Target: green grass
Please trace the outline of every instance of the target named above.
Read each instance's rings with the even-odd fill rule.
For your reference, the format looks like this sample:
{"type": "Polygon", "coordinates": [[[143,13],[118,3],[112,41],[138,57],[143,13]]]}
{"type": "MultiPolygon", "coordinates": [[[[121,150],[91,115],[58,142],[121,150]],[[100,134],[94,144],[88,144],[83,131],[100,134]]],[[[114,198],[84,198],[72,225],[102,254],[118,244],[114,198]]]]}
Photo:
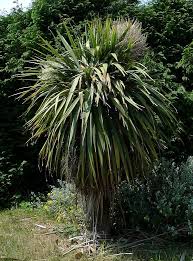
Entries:
{"type": "MultiPolygon", "coordinates": [[[[69,242],[69,241],[64,235],[53,233],[54,229],[59,226],[53,219],[48,217],[46,213],[42,210],[24,209],[14,209],[0,212],[0,260],[5,260],[9,261],[14,260],[26,261],[35,260],[42,261],[40,260],[51,261],[60,260],[69,261],[76,260],[80,253],[80,249],[72,252],[67,255],[63,256],[63,251],[60,249],[68,250],[72,247],[69,242]]],[[[123,252],[133,252],[133,255],[117,256],[113,253],[118,252],[118,248],[113,248],[114,252],[107,252],[106,248],[101,247],[95,258],[84,254],[80,259],[83,261],[91,260],[100,261],[119,261],[123,260],[132,261],[192,261],[191,247],[185,248],[180,245],[176,246],[171,246],[167,248],[156,248],[151,245],[147,245],[139,248],[120,251],[123,252]]]]}
{"type": "Polygon", "coordinates": [[[11,261],[14,258],[20,260],[60,260],[60,254],[57,248],[57,236],[53,234],[45,235],[46,232],[50,229],[53,224],[44,214],[38,211],[26,210],[16,209],[18,210],[5,211],[0,213],[0,258],[10,258],[11,261]],[[46,229],[40,228],[35,224],[45,225],[46,229]]]}
{"type": "MultiPolygon", "coordinates": [[[[48,261],[63,260],[65,261],[76,260],[76,251],[75,251],[64,257],[61,248],[68,250],[71,247],[68,240],[63,236],[53,233],[53,229],[60,225],[52,219],[47,216],[45,212],[41,210],[23,209],[14,209],[0,212],[0,260],[22,260],[31,261],[29,260],[48,261]]],[[[102,252],[93,260],[117,260],[117,258],[102,258],[102,252]]],[[[87,256],[83,256],[80,260],[88,260],[87,256]]]]}

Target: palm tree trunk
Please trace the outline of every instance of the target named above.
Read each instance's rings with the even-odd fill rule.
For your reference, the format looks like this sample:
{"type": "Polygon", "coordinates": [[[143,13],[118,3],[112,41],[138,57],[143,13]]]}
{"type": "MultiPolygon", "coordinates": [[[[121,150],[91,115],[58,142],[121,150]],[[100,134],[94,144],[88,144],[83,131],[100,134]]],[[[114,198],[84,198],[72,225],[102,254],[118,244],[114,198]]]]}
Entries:
{"type": "Polygon", "coordinates": [[[105,237],[105,238],[110,236],[112,228],[111,220],[110,215],[110,201],[107,197],[107,199],[103,199],[103,203],[102,206],[100,206],[97,212],[98,212],[96,216],[96,222],[95,226],[96,228],[96,232],[100,235],[105,237]]]}

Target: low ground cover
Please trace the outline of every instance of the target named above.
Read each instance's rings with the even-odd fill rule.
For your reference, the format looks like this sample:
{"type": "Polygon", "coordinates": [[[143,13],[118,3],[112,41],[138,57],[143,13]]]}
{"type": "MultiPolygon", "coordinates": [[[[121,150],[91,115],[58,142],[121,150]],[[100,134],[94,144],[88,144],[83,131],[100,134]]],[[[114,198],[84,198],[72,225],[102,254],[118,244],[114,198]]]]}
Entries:
{"type": "Polygon", "coordinates": [[[84,260],[82,261],[93,260],[100,261],[104,260],[108,261],[113,260],[118,261],[122,260],[135,261],[188,261],[192,260],[192,250],[191,244],[187,245],[170,243],[162,240],[156,240],[153,242],[144,241],[136,243],[133,248],[127,247],[127,239],[113,243],[102,242],[96,253],[92,248],[89,252],[87,248],[81,248],[79,243],[75,240],[69,240],[69,236],[64,235],[63,224],[56,221],[51,217],[41,208],[37,209],[27,208],[17,208],[0,212],[0,260],[39,260],[53,261],[58,260],[84,260]]]}

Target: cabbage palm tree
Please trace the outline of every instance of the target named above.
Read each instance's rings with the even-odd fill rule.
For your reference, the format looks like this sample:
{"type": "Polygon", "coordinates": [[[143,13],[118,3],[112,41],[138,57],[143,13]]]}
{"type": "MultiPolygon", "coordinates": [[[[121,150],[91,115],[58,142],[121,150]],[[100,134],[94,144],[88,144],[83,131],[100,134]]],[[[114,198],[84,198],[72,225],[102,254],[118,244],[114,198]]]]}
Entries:
{"type": "Polygon", "coordinates": [[[31,131],[33,140],[43,137],[44,143],[40,152],[40,160],[50,172],[58,173],[66,179],[73,180],[80,191],[92,201],[95,215],[99,211],[104,207],[105,202],[109,202],[120,181],[125,179],[129,181],[138,175],[144,175],[147,167],[155,160],[164,140],[164,127],[170,126],[174,118],[168,107],[168,101],[160,92],[153,87],[153,81],[148,74],[146,68],[139,62],[146,47],[146,38],[141,32],[141,27],[139,23],[128,20],[118,20],[114,21],[109,18],[104,22],[99,19],[85,25],[85,30],[81,35],[77,35],[65,25],[66,33],[65,39],[59,32],[57,38],[58,48],[54,47],[43,39],[44,52],[35,57],[30,68],[25,72],[24,76],[36,78],[35,84],[28,88],[23,89],[20,96],[30,103],[27,113],[30,113],[30,119],[26,125],[31,131]],[[69,172],[66,167],[70,165],[75,154],[76,160],[73,164],[73,171],[69,172]]]}

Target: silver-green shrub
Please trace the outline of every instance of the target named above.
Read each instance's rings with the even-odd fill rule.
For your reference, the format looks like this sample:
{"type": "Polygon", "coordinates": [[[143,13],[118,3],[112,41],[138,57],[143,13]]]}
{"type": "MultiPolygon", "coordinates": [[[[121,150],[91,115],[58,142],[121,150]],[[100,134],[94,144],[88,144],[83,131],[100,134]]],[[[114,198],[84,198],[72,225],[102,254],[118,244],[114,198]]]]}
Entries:
{"type": "Polygon", "coordinates": [[[80,195],[76,192],[75,187],[74,185],[68,183],[64,183],[61,181],[59,181],[59,186],[57,187],[52,187],[52,189],[50,193],[48,193],[48,199],[46,203],[44,204],[44,208],[48,213],[49,214],[55,218],[57,222],[61,223],[65,226],[63,226],[64,233],[68,234],[73,235],[79,234],[81,231],[85,229],[85,215],[83,209],[83,201],[80,195]]]}
{"type": "Polygon", "coordinates": [[[112,215],[114,222],[115,229],[119,231],[122,227],[146,230],[158,233],[167,232],[172,232],[173,235],[188,235],[192,234],[193,220],[193,157],[189,157],[185,163],[178,164],[170,160],[170,161],[162,159],[160,163],[155,166],[150,176],[142,181],[137,180],[132,184],[129,185],[125,183],[121,183],[115,203],[115,208],[112,215]],[[123,214],[123,218],[120,222],[120,207],[123,214]]]}

